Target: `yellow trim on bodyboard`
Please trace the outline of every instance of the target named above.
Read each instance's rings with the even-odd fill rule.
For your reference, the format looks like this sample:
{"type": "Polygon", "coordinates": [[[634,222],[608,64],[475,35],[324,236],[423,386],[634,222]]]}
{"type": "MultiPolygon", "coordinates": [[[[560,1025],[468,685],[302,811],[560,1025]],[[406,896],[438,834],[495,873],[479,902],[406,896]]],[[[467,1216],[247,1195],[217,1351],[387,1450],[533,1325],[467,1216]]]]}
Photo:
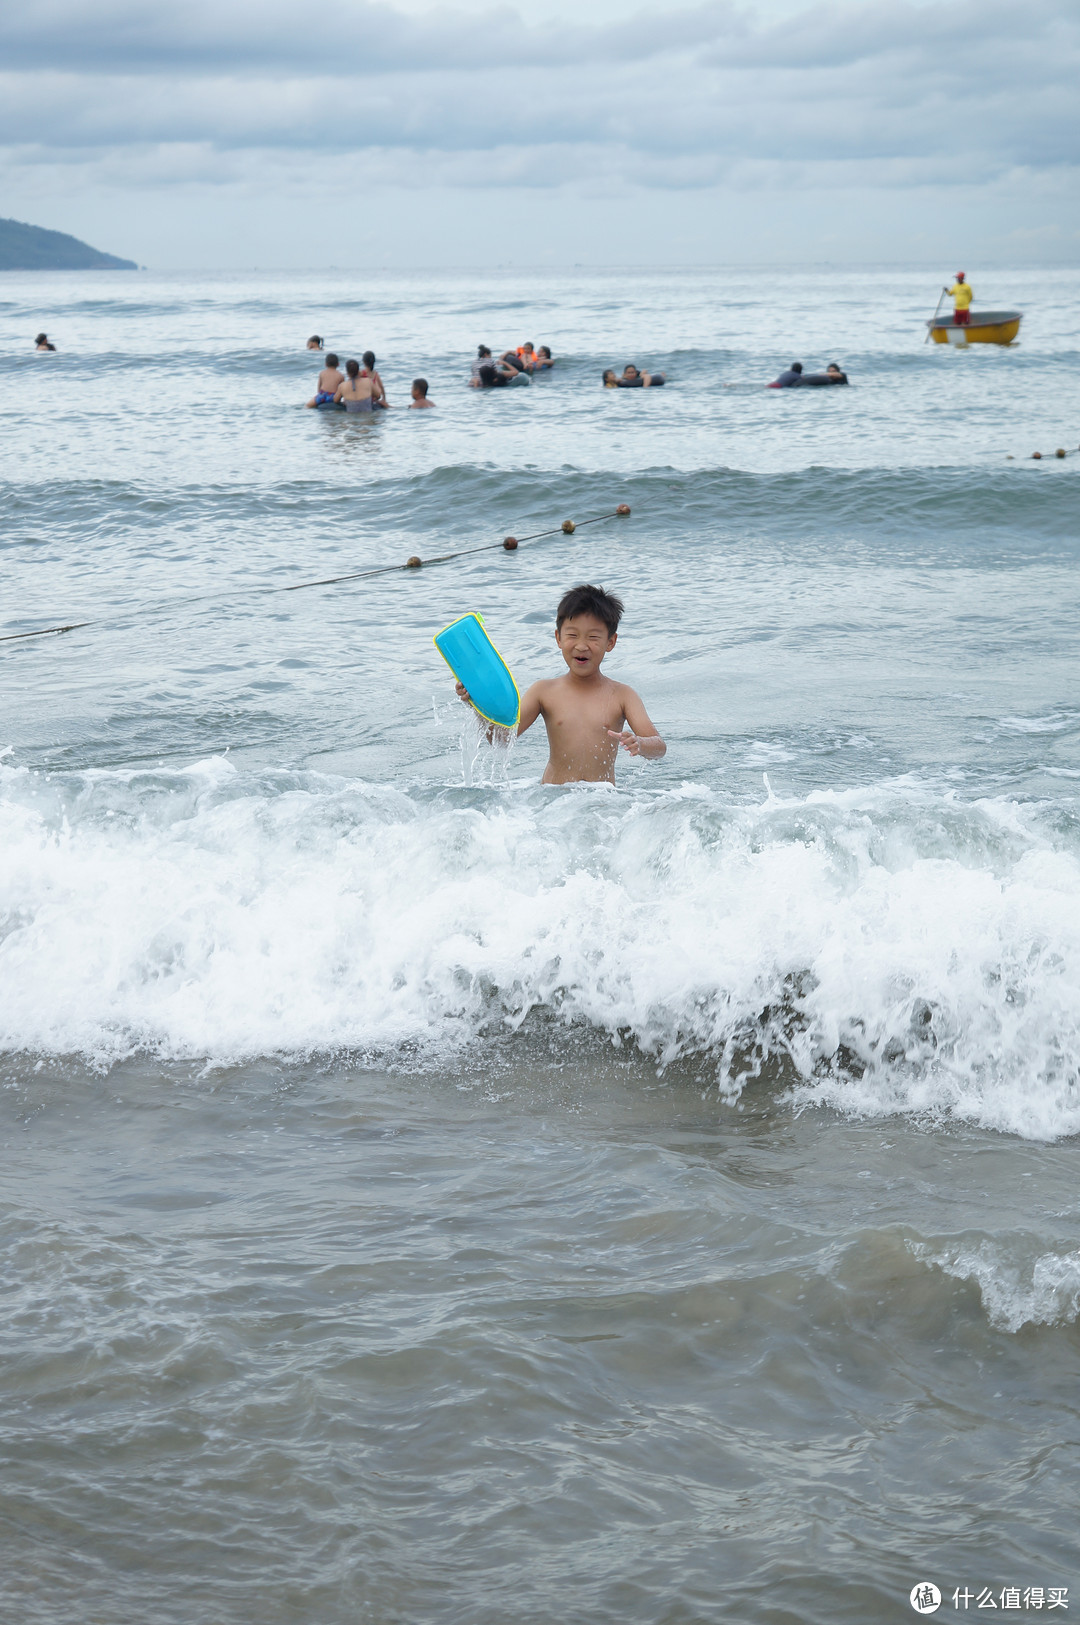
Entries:
{"type": "MultiPolygon", "coordinates": [[[[517,716],[512,724],[501,722],[489,716],[480,709],[470,697],[469,703],[477,715],[494,727],[506,731],[517,728],[520,718],[520,691],[507,663],[488,633],[483,616],[477,612],[468,612],[478,621],[483,630],[488,642],[507,674],[517,699],[517,716]]],[[[438,639],[455,624],[468,616],[459,616],[433,637],[433,642],[438,652],[457,681],[461,681],[439,644],[438,639]]]]}

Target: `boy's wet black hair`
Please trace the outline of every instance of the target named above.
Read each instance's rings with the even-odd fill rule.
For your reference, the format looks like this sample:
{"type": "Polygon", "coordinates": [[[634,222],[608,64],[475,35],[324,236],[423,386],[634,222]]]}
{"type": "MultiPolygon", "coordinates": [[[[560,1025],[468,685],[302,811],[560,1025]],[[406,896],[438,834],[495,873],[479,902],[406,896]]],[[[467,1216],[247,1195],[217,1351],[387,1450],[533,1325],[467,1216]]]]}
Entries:
{"type": "Polygon", "coordinates": [[[558,632],[566,620],[582,614],[588,614],[601,621],[607,628],[611,637],[616,634],[624,609],[621,599],[599,587],[587,584],[582,584],[571,589],[565,594],[558,605],[556,625],[558,632]]]}
{"type": "Polygon", "coordinates": [[[423,378],[418,378],[413,380],[412,387],[414,390],[418,389],[423,397],[426,398],[429,386],[427,380],[423,378]]]}
{"type": "Polygon", "coordinates": [[[330,353],[325,356],[327,366],[330,367],[337,368],[339,363],[337,354],[330,353]]]}
{"type": "Polygon", "coordinates": [[[366,369],[371,370],[375,369],[376,358],[374,352],[370,351],[363,352],[363,364],[366,369]]]}

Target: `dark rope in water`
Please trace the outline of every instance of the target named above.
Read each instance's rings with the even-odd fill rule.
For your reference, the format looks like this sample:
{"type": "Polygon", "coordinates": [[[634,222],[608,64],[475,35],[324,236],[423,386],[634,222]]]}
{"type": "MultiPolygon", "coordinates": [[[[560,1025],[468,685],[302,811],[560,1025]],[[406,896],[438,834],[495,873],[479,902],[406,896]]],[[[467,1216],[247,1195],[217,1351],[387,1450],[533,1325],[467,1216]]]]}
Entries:
{"type": "MultiPolygon", "coordinates": [[[[404,564],[376,567],[335,577],[287,585],[271,585],[242,589],[226,596],[230,598],[272,593],[292,592],[429,567],[494,549],[515,550],[521,545],[560,534],[573,534],[578,528],[628,515],[631,509],[621,503],[617,510],[578,522],[565,521],[560,526],[520,538],[508,537],[502,541],[425,559],[414,556],[404,564]]],[[[61,634],[91,626],[113,625],[194,603],[228,601],[217,595],[204,594],[171,600],[140,610],[132,610],[124,614],[36,629],[19,633],[0,635],[0,643],[61,634]]]]}

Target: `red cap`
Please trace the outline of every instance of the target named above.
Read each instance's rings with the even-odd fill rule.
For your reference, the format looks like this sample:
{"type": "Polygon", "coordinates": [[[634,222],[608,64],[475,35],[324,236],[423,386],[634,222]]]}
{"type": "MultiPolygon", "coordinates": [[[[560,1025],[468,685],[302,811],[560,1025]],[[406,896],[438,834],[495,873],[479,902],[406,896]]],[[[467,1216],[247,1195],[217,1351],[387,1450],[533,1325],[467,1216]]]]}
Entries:
{"type": "Polygon", "coordinates": [[[956,274],[956,278],[961,281],[964,280],[966,273],[963,271],[958,271],[956,274]]]}

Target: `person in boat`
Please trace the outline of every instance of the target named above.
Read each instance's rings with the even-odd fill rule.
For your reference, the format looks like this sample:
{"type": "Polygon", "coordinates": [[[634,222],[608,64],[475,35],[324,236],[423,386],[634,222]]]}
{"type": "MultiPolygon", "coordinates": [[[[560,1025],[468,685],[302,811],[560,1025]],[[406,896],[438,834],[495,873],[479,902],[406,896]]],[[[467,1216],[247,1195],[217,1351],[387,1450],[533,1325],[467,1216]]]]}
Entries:
{"type": "Polygon", "coordinates": [[[967,282],[965,271],[959,271],[953,285],[946,293],[954,300],[954,312],[953,321],[955,326],[967,326],[970,322],[970,309],[973,299],[973,291],[967,282]]]}
{"type": "Polygon", "coordinates": [[[373,351],[363,352],[362,360],[363,364],[360,377],[370,377],[373,384],[373,398],[375,407],[388,408],[389,403],[386,397],[381,378],[376,368],[376,358],[373,351]]]}
{"type": "Polygon", "coordinates": [[[803,366],[801,362],[793,362],[789,368],[781,373],[777,379],[765,386],[769,388],[783,388],[796,387],[802,383],[803,366]]]}
{"type": "Polygon", "coordinates": [[[336,391],[334,397],[336,403],[344,405],[346,411],[350,413],[370,413],[373,408],[374,386],[371,375],[361,376],[359,363],[353,359],[346,361],[346,378],[336,391]]]}
{"type": "Polygon", "coordinates": [[[38,334],[35,340],[35,348],[36,352],[48,353],[49,352],[56,353],[56,346],[49,341],[46,334],[43,332],[38,334]]]}
{"type": "Polygon", "coordinates": [[[339,369],[339,362],[336,354],[330,353],[326,355],[326,365],[319,374],[315,396],[305,404],[309,408],[316,408],[334,403],[337,389],[345,382],[345,376],[339,369]]]}
{"type": "Polygon", "coordinates": [[[428,381],[423,378],[416,378],[411,387],[411,402],[410,409],[430,409],[434,407],[434,403],[428,399],[428,381]]]}
{"type": "Polygon", "coordinates": [[[306,346],[307,350],[321,351],[324,346],[324,342],[320,335],[312,335],[308,340],[306,346]]]}

